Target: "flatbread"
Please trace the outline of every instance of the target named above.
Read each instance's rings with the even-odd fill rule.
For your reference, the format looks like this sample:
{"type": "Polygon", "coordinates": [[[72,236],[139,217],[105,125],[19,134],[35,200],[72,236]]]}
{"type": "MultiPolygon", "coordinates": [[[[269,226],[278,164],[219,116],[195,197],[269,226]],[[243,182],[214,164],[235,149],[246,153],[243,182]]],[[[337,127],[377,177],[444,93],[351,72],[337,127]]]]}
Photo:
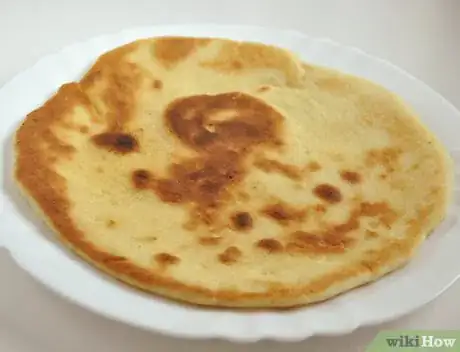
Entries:
{"type": "Polygon", "coordinates": [[[20,187],[64,243],[90,263],[127,284],[164,296],[201,305],[236,307],[290,307],[323,300],[379,278],[408,262],[424,239],[444,218],[451,194],[452,173],[450,160],[442,145],[397,96],[370,81],[306,63],[284,49],[260,44],[208,38],[163,37],[136,41],[102,55],[81,81],[64,84],[45,104],[29,114],[16,133],[15,145],[17,153],[15,175],[20,187]]]}

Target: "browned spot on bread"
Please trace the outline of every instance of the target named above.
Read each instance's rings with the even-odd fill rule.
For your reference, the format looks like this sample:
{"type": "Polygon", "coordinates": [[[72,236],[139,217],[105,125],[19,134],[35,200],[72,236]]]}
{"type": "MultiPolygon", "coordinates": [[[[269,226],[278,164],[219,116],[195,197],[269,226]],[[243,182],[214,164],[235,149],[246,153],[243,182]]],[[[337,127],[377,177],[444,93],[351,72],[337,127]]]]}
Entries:
{"type": "Polygon", "coordinates": [[[163,179],[161,180],[157,180],[154,189],[159,198],[163,201],[169,203],[181,203],[184,201],[184,197],[187,190],[185,190],[183,185],[181,185],[180,180],[168,179],[163,179]]]}
{"type": "Polygon", "coordinates": [[[373,149],[369,151],[366,156],[365,161],[366,166],[370,167],[381,166],[389,173],[394,172],[397,167],[399,162],[399,158],[402,154],[402,150],[398,148],[384,148],[380,149],[373,149]]]}
{"type": "Polygon", "coordinates": [[[89,127],[87,126],[80,126],[79,129],[80,132],[84,134],[87,134],[89,131],[89,127]]]}
{"type": "Polygon", "coordinates": [[[265,238],[256,242],[256,246],[270,253],[274,253],[283,251],[284,247],[283,247],[282,243],[275,239],[271,238],[265,238]]]}
{"type": "Polygon", "coordinates": [[[232,264],[236,262],[242,256],[242,252],[236,247],[234,246],[230,246],[232,247],[228,247],[225,251],[218,255],[219,261],[224,264],[232,264]]]}
{"type": "Polygon", "coordinates": [[[271,86],[265,85],[260,86],[257,90],[259,92],[265,92],[271,89],[271,86]]]}
{"type": "Polygon", "coordinates": [[[370,239],[377,238],[379,236],[377,232],[369,230],[367,230],[366,233],[366,238],[370,239]]]}
{"type": "Polygon", "coordinates": [[[246,94],[236,92],[213,95],[198,95],[178,99],[172,102],[165,111],[165,115],[167,126],[171,132],[185,144],[200,152],[224,149],[236,150],[243,152],[257,144],[274,144],[278,138],[279,126],[283,118],[278,112],[261,100],[246,94]],[[214,127],[214,133],[204,127],[212,123],[214,127]],[[222,112],[227,112],[230,118],[222,120],[222,112]]]}
{"type": "Polygon", "coordinates": [[[280,114],[262,101],[241,93],[227,93],[216,95],[201,95],[178,99],[169,104],[164,114],[166,125],[171,134],[185,145],[192,148],[197,152],[197,156],[174,163],[169,166],[167,176],[162,178],[151,175],[150,187],[162,201],[173,204],[191,204],[190,217],[206,225],[212,225],[219,216],[219,209],[231,200],[234,187],[242,181],[247,171],[245,167],[245,159],[255,146],[277,148],[282,118],[280,114]],[[205,128],[210,122],[214,123],[212,132],[205,128]]]}
{"type": "Polygon", "coordinates": [[[139,145],[137,141],[134,137],[129,134],[125,133],[109,132],[105,132],[91,137],[92,142],[97,146],[105,149],[112,152],[120,154],[125,154],[139,151],[139,145]]]}
{"type": "Polygon", "coordinates": [[[361,214],[357,211],[353,211],[350,215],[347,221],[341,224],[332,226],[328,231],[327,229],[327,235],[332,238],[336,238],[341,237],[347,234],[348,232],[359,229],[360,225],[359,218],[361,214]]]}
{"type": "Polygon", "coordinates": [[[351,184],[356,184],[360,183],[362,179],[360,174],[356,172],[352,171],[344,170],[345,171],[341,171],[340,174],[341,178],[351,184]]]}
{"type": "Polygon", "coordinates": [[[279,223],[284,225],[290,222],[296,221],[300,222],[304,220],[307,214],[305,209],[299,209],[292,206],[286,203],[280,201],[280,202],[273,204],[268,205],[264,207],[261,211],[262,214],[278,222],[279,223]]]}
{"type": "Polygon", "coordinates": [[[314,172],[319,170],[321,169],[321,165],[317,162],[315,161],[311,161],[307,166],[307,168],[310,172],[314,172]]]}
{"type": "Polygon", "coordinates": [[[313,191],[314,195],[323,200],[329,203],[337,203],[341,201],[342,199],[342,195],[339,189],[329,184],[321,184],[317,186],[316,186],[313,191]]]}
{"type": "Polygon", "coordinates": [[[112,228],[115,227],[116,223],[116,221],[112,219],[109,219],[107,222],[107,226],[108,228],[112,228]]]}
{"type": "Polygon", "coordinates": [[[374,203],[366,202],[361,203],[361,207],[360,211],[363,216],[378,217],[380,221],[385,227],[390,228],[393,223],[397,220],[398,214],[394,210],[390,208],[388,204],[384,202],[376,202],[374,203]]]}
{"type": "Polygon", "coordinates": [[[243,65],[241,61],[239,60],[232,60],[230,64],[233,69],[238,70],[242,69],[243,67],[243,65]]]}
{"type": "Polygon", "coordinates": [[[163,88],[163,82],[161,80],[155,79],[153,83],[153,85],[154,89],[158,89],[159,90],[163,88]]]}
{"type": "Polygon", "coordinates": [[[286,251],[294,253],[296,252],[316,254],[317,253],[339,253],[343,252],[348,245],[352,243],[351,239],[345,237],[341,237],[318,235],[310,233],[303,231],[296,231],[290,235],[290,243],[289,241],[286,247],[286,251]]]}
{"type": "Polygon", "coordinates": [[[185,59],[192,54],[200,47],[208,44],[210,40],[199,38],[173,37],[166,37],[162,38],[159,38],[154,41],[153,52],[154,56],[161,61],[164,66],[168,67],[177,63],[185,59]]]}
{"type": "Polygon", "coordinates": [[[299,180],[302,176],[302,172],[295,166],[283,163],[279,161],[260,157],[255,160],[254,165],[260,169],[268,173],[276,172],[281,174],[291,179],[295,180],[299,180]]]}
{"type": "Polygon", "coordinates": [[[159,265],[164,266],[172,265],[177,264],[180,262],[180,258],[174,255],[168,253],[162,252],[163,253],[159,253],[154,256],[155,260],[159,265]]]}
{"type": "MultiPolygon", "coordinates": [[[[286,251],[294,253],[307,253],[311,254],[318,253],[334,253],[343,252],[346,248],[350,248],[357,240],[350,236],[352,232],[360,228],[360,217],[377,217],[381,223],[388,227],[397,219],[397,215],[395,211],[390,208],[386,203],[380,202],[374,203],[362,202],[359,206],[351,211],[348,218],[344,223],[333,225],[329,225],[329,227],[319,232],[296,231],[289,236],[286,251]]],[[[371,231],[367,231],[366,236],[374,236],[375,232],[371,231]]]]}
{"type": "Polygon", "coordinates": [[[206,246],[215,245],[219,244],[222,240],[222,237],[220,236],[204,236],[199,238],[199,243],[202,245],[206,246]]]}
{"type": "Polygon", "coordinates": [[[141,189],[145,189],[149,187],[150,182],[151,178],[150,173],[148,170],[142,169],[137,169],[139,170],[135,170],[132,174],[132,181],[135,188],[141,189]]]}
{"type": "Polygon", "coordinates": [[[253,220],[251,216],[248,212],[237,212],[231,216],[232,226],[235,229],[239,231],[245,231],[251,229],[253,225],[253,220]]]}

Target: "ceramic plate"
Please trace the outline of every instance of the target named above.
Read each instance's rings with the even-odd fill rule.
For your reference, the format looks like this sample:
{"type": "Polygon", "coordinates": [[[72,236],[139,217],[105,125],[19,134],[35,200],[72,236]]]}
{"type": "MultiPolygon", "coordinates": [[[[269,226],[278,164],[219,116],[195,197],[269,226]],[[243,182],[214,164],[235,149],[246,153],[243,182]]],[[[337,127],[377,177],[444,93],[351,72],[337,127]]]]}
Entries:
{"type": "Polygon", "coordinates": [[[236,341],[254,341],[262,339],[299,340],[318,334],[342,334],[350,332],[360,326],[383,322],[411,312],[438,296],[456,280],[460,273],[460,224],[456,217],[460,212],[460,190],[458,186],[460,175],[460,113],[448,102],[424,84],[389,63],[372,57],[356,49],[345,47],[327,40],[316,39],[294,32],[242,26],[186,25],[132,29],[115,34],[102,36],[66,47],[59,52],[45,57],[32,67],[18,75],[0,90],[0,137],[4,149],[0,157],[3,167],[2,175],[3,187],[0,196],[0,245],[5,246],[19,266],[52,289],[76,303],[105,316],[137,326],[177,336],[196,338],[223,338],[236,341]],[[108,50],[136,39],[162,35],[210,36],[274,44],[292,50],[307,61],[335,68],[376,81],[401,96],[414,107],[428,127],[445,143],[456,163],[457,179],[455,201],[447,218],[428,239],[408,266],[370,285],[364,286],[325,302],[296,310],[264,312],[241,312],[213,309],[201,309],[173,303],[140,292],[118,283],[97,271],[76,257],[56,241],[54,236],[33,214],[18,193],[11,180],[12,151],[11,146],[12,134],[26,114],[40,105],[64,82],[78,79],[98,56],[108,50]]]}

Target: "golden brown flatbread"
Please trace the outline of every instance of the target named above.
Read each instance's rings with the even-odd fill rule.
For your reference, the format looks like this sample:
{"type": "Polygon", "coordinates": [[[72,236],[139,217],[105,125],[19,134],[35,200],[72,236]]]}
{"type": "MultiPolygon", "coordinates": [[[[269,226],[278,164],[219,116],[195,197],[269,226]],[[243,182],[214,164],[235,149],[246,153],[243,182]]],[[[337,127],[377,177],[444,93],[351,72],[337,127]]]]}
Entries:
{"type": "Polygon", "coordinates": [[[65,84],[42,106],[29,114],[16,133],[16,180],[60,238],[87,261],[128,284],[175,299],[205,305],[240,307],[283,307],[299,305],[326,299],[378,278],[408,262],[428,233],[444,218],[451,190],[451,165],[444,148],[400,99],[380,86],[366,80],[305,63],[290,52],[272,46],[219,39],[166,37],[136,41],[102,55],[81,81],[65,84]]]}

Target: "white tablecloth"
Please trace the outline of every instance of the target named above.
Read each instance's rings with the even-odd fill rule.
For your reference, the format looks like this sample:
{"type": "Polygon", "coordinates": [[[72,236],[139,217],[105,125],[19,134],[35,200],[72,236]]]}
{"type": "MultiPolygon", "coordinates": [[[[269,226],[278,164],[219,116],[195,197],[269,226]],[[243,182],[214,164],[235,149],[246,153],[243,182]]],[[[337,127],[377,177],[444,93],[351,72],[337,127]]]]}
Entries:
{"type": "MultiPolygon", "coordinates": [[[[339,42],[359,47],[370,53],[393,62],[429,84],[460,108],[460,0],[450,0],[240,0],[225,1],[211,0],[72,0],[0,0],[0,84],[5,83],[17,73],[29,66],[42,56],[68,44],[100,34],[140,25],[205,22],[232,24],[251,24],[300,30],[313,36],[328,37],[339,42]]],[[[398,328],[429,329],[460,329],[460,282],[430,304],[416,312],[393,322],[373,327],[362,328],[348,335],[339,337],[315,337],[301,343],[281,345],[277,343],[268,342],[246,345],[238,345],[217,341],[189,341],[171,338],[143,331],[100,317],[68,302],[52,293],[34,280],[14,263],[6,251],[0,249],[0,352],[102,352],[201,351],[208,349],[215,351],[297,351],[352,352],[361,351],[380,329],[398,328]]]]}

